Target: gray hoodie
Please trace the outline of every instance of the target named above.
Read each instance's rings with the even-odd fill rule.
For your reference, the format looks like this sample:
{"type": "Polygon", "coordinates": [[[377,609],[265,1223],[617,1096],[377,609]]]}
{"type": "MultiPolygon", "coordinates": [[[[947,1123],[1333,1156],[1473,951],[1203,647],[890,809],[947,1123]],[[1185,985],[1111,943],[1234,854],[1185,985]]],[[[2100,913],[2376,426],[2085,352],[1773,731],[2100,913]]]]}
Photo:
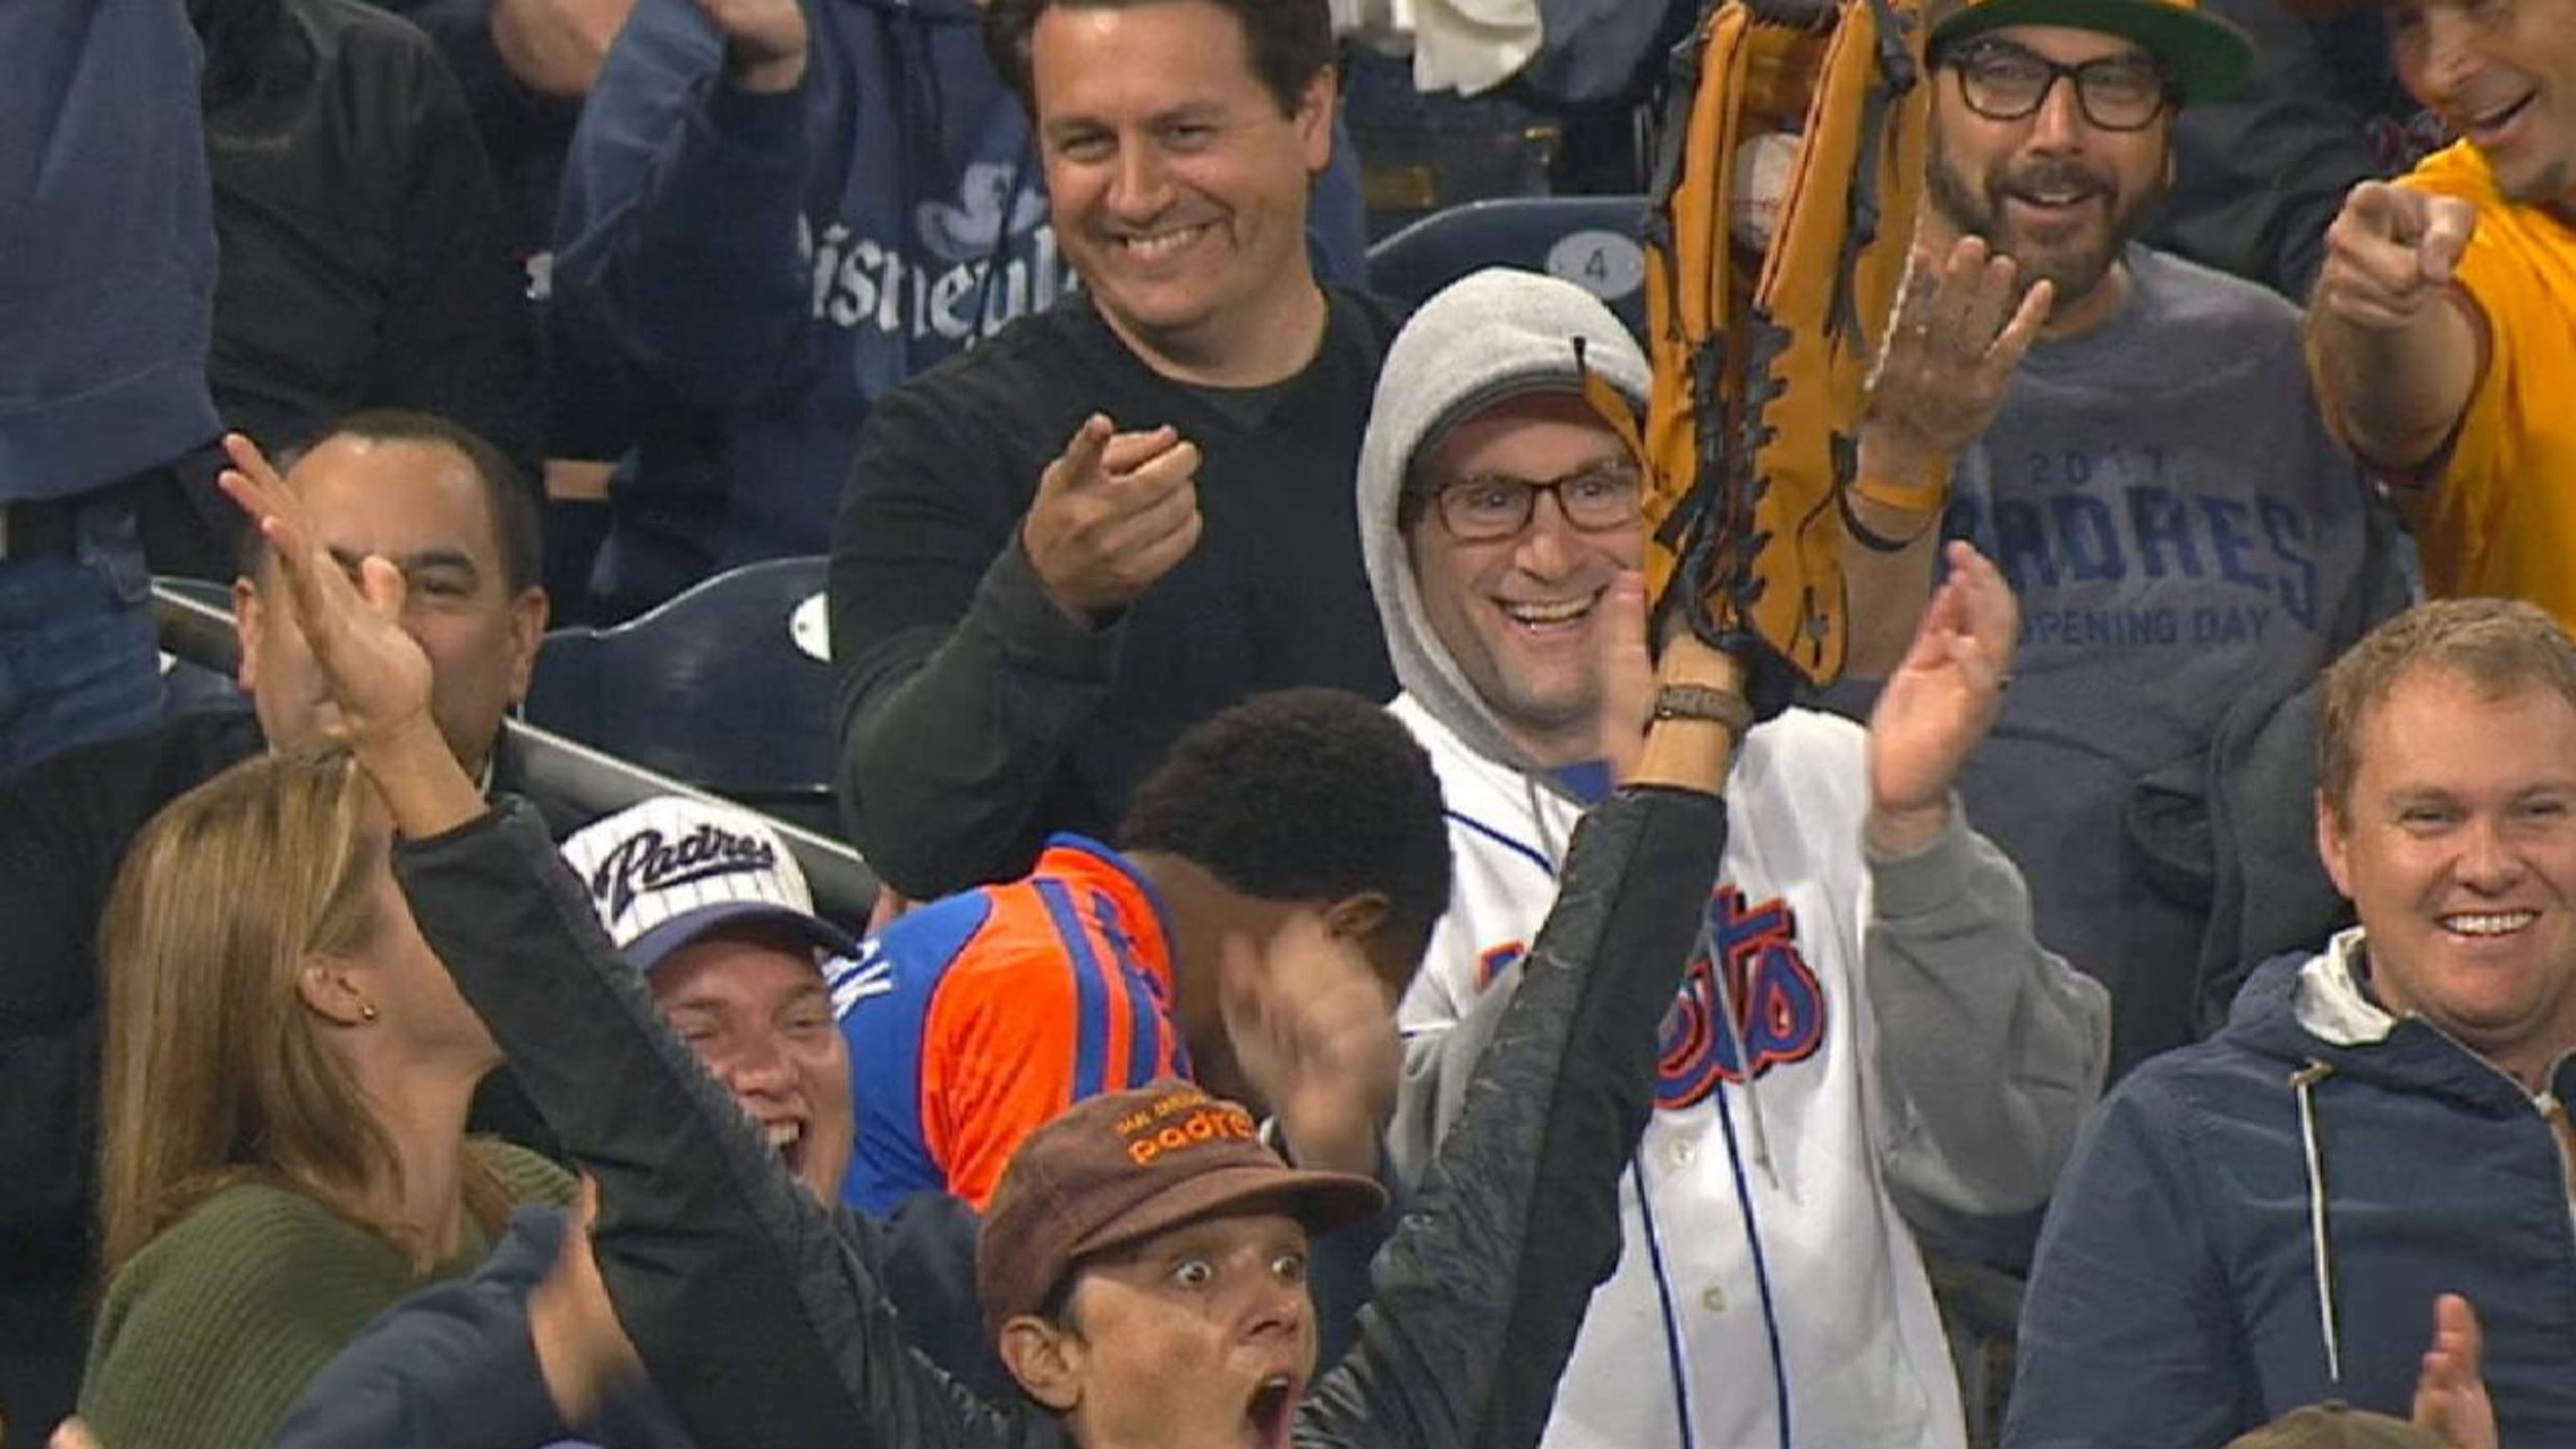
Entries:
{"type": "MultiPolygon", "coordinates": [[[[1793,707],[1750,732],[1725,789],[1730,832],[1709,900],[1705,941],[1659,1043],[1657,1107],[1622,1194],[1623,1254],[1598,1292],[1555,1402],[1547,1449],[1865,1445],[1873,1449],[1956,1449],[1965,1439],[1958,1396],[1915,1235],[2030,1209],[2043,1200],[2097,1091],[2107,1037],[2104,993],[2035,943],[2018,871],[1957,813],[1935,844],[1898,858],[1863,851],[1866,736],[1848,721],[1793,707]]],[[[1492,270],[1462,280],[1424,305],[1389,350],[1361,455],[1358,504],[1365,560],[1403,696],[1390,706],[1432,753],[1451,823],[1456,889],[1400,1013],[1408,1062],[1389,1146],[1400,1170],[1418,1172],[1464,1104],[1469,1073],[1519,982],[1518,955],[1548,916],[1585,792],[1524,757],[1430,629],[1397,518],[1407,473],[1447,424],[1507,394],[1579,382],[1577,358],[1637,402],[1649,387],[1646,361],[1610,312],[1570,283],[1492,270]]]]}
{"type": "Polygon", "coordinates": [[[1366,570],[1400,687],[1480,754],[1555,785],[1512,741],[1443,646],[1429,634],[1406,545],[1396,525],[1398,503],[1413,466],[1452,422],[1509,395],[1572,386],[1588,366],[1642,410],[1650,387],[1650,368],[1637,343],[1604,303],[1570,282],[1530,272],[1491,268],[1466,277],[1437,293],[1413,315],[1386,354],[1360,458],[1358,512],[1366,570]]]}

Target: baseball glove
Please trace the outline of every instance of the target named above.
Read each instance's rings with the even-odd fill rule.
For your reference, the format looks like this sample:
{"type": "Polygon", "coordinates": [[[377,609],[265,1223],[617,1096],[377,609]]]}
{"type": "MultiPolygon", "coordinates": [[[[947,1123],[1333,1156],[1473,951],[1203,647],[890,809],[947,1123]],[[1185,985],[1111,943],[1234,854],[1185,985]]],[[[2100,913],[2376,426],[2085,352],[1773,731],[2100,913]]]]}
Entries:
{"type": "Polygon", "coordinates": [[[1655,377],[1642,440],[1647,467],[1648,580],[1659,611],[1680,614],[1707,642],[1748,656],[1755,709],[1768,718],[1806,682],[1831,682],[1843,669],[1849,634],[1841,560],[1847,492],[1855,486],[1857,435],[1876,347],[1901,289],[1923,186],[1930,89],[1924,82],[1922,0],[1709,0],[1694,33],[1675,52],[1647,229],[1648,349],[1655,377]]]}

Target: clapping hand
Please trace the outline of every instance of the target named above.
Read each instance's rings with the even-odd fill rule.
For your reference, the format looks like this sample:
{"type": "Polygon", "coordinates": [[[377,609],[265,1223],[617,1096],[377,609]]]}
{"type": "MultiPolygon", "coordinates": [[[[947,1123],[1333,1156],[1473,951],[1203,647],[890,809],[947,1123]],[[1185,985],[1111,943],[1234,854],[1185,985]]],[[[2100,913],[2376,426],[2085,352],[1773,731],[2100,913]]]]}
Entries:
{"type": "Polygon", "coordinates": [[[1923,613],[1907,653],[1883,686],[1869,724],[1868,761],[1871,801],[1866,831],[1871,846],[1898,855],[1929,843],[1946,823],[1949,793],[1972,748],[1984,737],[2000,710],[2017,638],[2018,608],[2009,586],[1994,566],[1966,542],[1947,544],[1949,572],[1923,613]]]}
{"type": "Polygon", "coordinates": [[[389,560],[372,556],[349,563],[335,557],[315,534],[301,503],[253,441],[235,432],[222,440],[233,465],[220,473],[219,485],[248,515],[267,543],[296,623],[324,677],[338,716],[325,727],[330,738],[354,748],[417,727],[435,730],[430,711],[432,668],[420,645],[400,626],[407,586],[401,570],[389,560]]]}
{"type": "Polygon", "coordinates": [[[234,432],[223,440],[233,465],[219,474],[218,485],[244,510],[267,543],[296,623],[313,657],[337,714],[324,725],[327,736],[349,747],[389,805],[397,828],[416,837],[440,833],[482,813],[485,804],[437,728],[431,709],[433,666],[417,641],[401,625],[408,585],[399,567],[379,555],[347,561],[335,556],[314,531],[302,504],[251,439],[234,432]]]}

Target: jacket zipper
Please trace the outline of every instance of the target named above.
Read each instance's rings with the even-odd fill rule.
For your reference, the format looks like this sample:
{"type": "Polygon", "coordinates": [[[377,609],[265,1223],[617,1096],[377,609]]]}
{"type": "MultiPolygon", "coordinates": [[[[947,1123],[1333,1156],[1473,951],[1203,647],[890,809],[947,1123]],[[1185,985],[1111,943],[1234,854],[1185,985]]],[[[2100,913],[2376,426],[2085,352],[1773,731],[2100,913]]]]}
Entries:
{"type": "Polygon", "coordinates": [[[2532,1100],[2548,1129],[2562,1169],[2562,1184],[2569,1212],[2571,1241],[2576,1241],[2576,1154],[2571,1154],[2571,1140],[2576,1140],[2576,1121],[2571,1121],[2567,1105],[2551,1090],[2544,1090],[2532,1100]]]}

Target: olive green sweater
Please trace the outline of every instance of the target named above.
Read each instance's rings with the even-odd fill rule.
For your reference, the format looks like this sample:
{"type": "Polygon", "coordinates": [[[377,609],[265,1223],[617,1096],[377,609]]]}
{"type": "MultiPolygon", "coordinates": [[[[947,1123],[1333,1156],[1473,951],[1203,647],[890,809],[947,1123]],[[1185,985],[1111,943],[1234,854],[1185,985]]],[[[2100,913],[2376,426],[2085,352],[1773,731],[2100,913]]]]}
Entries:
{"type": "MultiPolygon", "coordinates": [[[[311,1377],[378,1313],[424,1283],[469,1272],[489,1254],[492,1239],[469,1216],[455,1256],[420,1276],[387,1243],[300,1194],[269,1186],[241,1184],[209,1198],[138,1252],[108,1287],[91,1344],[79,1410],[107,1449],[256,1449],[269,1443],[275,1427],[311,1377]]],[[[496,1142],[478,1140],[469,1146],[491,1164],[516,1200],[567,1204],[572,1197],[572,1179],[540,1156],[496,1142]]]]}

